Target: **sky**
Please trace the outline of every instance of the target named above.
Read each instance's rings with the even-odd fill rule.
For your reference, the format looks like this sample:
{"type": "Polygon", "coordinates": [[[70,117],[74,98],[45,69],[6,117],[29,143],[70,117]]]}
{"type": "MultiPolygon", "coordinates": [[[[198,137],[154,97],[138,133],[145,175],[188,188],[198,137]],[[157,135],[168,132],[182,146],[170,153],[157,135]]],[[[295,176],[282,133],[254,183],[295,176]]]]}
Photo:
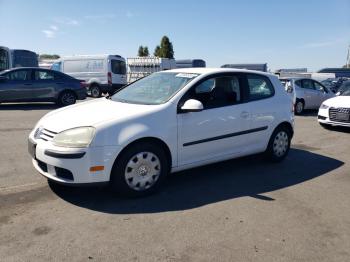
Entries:
{"type": "Polygon", "coordinates": [[[204,59],[209,67],[219,67],[224,64],[233,63],[267,63],[270,69],[307,67],[311,72],[325,67],[340,67],[346,63],[347,50],[350,43],[350,0],[247,0],[241,1],[217,0],[213,1],[205,0],[147,1],[135,0],[131,1],[107,0],[92,1],[54,0],[41,1],[37,0],[0,0],[0,46],[31,50],[40,54],[44,53],[64,55],[83,54],[119,54],[126,58],[136,56],[139,45],[148,46],[151,54],[163,35],[167,35],[173,44],[176,59],[204,59]]]}

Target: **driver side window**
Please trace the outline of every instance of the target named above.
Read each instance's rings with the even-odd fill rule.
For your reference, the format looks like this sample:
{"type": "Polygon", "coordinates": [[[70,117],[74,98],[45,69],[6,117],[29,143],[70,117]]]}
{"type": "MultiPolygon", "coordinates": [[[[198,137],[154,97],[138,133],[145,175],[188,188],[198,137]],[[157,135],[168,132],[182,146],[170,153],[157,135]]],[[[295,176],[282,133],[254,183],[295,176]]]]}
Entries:
{"type": "Polygon", "coordinates": [[[189,95],[191,99],[195,99],[199,101],[203,104],[204,109],[209,109],[227,106],[236,104],[241,101],[241,91],[239,78],[236,76],[221,76],[219,77],[211,78],[204,81],[199,84],[194,88],[190,90],[190,94],[189,95]]]}
{"type": "Polygon", "coordinates": [[[328,93],[327,89],[325,88],[320,84],[314,81],[314,85],[316,90],[321,92],[325,92],[328,93]]]}

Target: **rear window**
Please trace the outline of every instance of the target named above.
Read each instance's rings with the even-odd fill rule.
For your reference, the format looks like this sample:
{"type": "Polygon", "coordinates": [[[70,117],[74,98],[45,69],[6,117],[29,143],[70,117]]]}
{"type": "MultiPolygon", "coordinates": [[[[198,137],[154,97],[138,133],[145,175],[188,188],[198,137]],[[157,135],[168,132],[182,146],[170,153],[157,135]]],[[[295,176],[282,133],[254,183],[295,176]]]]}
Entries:
{"type": "Polygon", "coordinates": [[[116,60],[111,60],[111,69],[114,75],[115,74],[120,74],[125,75],[126,73],[126,65],[124,61],[116,60]]]}
{"type": "Polygon", "coordinates": [[[252,100],[258,100],[270,97],[274,95],[274,89],[271,83],[267,78],[267,77],[259,75],[247,75],[248,84],[249,88],[249,99],[252,100]]]}

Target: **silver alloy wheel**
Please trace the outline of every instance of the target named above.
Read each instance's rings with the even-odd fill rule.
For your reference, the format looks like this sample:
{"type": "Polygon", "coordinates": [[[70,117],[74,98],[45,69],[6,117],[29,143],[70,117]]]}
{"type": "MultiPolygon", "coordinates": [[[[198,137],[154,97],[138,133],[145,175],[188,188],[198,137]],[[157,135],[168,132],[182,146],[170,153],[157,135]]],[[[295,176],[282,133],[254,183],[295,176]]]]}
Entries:
{"type": "Polygon", "coordinates": [[[154,154],[150,152],[140,152],[133,156],[129,161],[126,166],[124,174],[125,175],[125,179],[129,187],[134,190],[139,191],[143,191],[153,186],[159,178],[161,170],[161,166],[159,158],[154,154]]]}
{"type": "Polygon", "coordinates": [[[71,92],[67,92],[63,94],[61,98],[61,101],[63,105],[67,105],[74,104],[75,102],[75,98],[74,94],[70,93],[71,92]]]}
{"type": "Polygon", "coordinates": [[[279,131],[275,137],[273,143],[273,151],[276,156],[279,157],[283,156],[287,151],[288,149],[289,139],[288,134],[284,131],[279,131]]]}
{"type": "Polygon", "coordinates": [[[296,105],[296,113],[299,114],[303,111],[303,103],[300,101],[298,101],[296,105]]]}

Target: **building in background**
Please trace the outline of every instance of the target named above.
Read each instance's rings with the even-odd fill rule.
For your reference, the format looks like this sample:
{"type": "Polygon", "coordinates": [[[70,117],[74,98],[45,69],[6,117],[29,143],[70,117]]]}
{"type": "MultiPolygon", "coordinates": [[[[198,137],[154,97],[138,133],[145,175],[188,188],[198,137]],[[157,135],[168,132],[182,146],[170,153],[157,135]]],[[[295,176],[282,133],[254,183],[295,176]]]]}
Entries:
{"type": "Polygon", "coordinates": [[[183,59],[181,60],[176,60],[176,68],[184,68],[201,67],[206,67],[206,62],[204,60],[200,59],[183,59]]]}

